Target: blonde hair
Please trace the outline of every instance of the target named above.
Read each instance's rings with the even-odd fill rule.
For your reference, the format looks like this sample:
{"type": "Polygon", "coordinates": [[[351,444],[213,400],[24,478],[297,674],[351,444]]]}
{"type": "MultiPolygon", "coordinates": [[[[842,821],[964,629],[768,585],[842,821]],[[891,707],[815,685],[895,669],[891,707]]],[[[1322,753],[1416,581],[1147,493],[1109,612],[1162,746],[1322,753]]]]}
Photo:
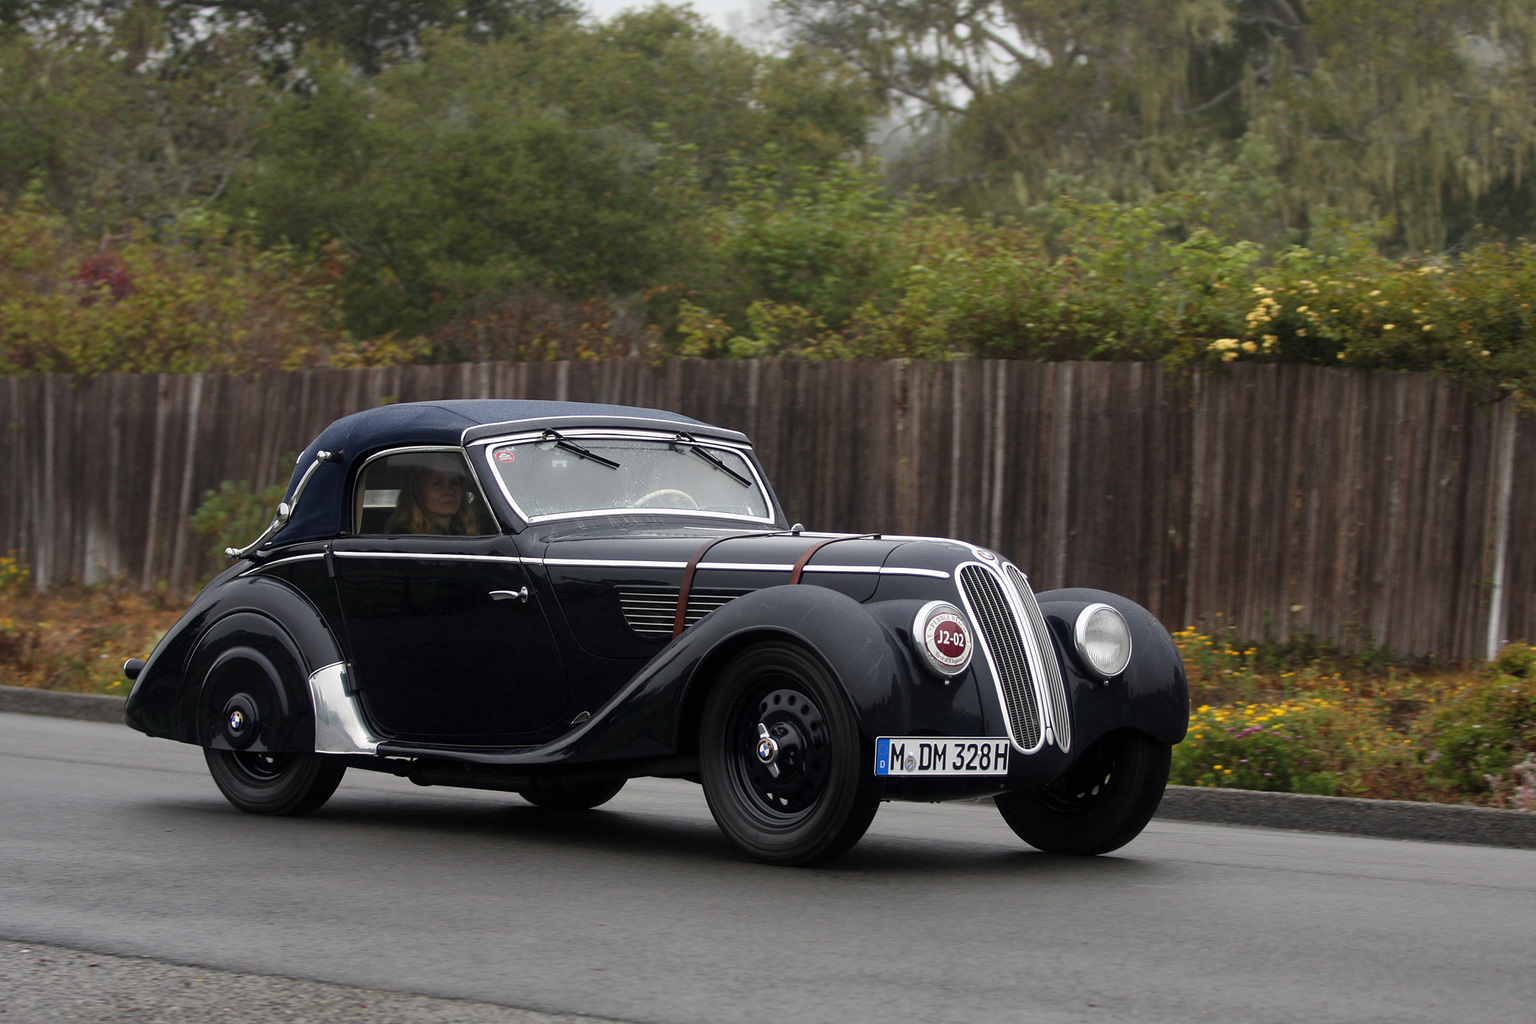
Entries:
{"type": "Polygon", "coordinates": [[[462,471],[452,473],[462,481],[462,498],[458,509],[445,527],[438,524],[427,514],[421,499],[423,489],[432,472],[444,472],[440,468],[432,466],[413,466],[409,470],[405,484],[401,489],[395,508],[385,525],[384,532],[390,534],[402,533],[419,534],[478,535],[484,532],[473,509],[473,491],[462,471]]]}

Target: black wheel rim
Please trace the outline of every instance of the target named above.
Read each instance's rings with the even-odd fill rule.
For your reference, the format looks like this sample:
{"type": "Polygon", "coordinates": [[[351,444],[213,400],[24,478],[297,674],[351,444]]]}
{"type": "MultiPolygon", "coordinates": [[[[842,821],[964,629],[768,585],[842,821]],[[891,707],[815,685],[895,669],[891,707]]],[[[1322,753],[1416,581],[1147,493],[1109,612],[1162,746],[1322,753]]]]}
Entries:
{"type": "Polygon", "coordinates": [[[725,729],[725,759],[731,788],[739,803],[760,825],[773,829],[792,829],[814,813],[826,791],[831,777],[831,753],[825,719],[820,706],[793,682],[777,678],[747,690],[734,705],[725,729]],[[770,760],[760,752],[765,729],[776,750],[770,760]]]}
{"type": "Polygon", "coordinates": [[[1058,779],[1040,791],[1040,799],[1049,809],[1062,813],[1082,812],[1093,806],[1109,792],[1119,773],[1118,747],[1102,739],[1094,745],[1058,779]]]}
{"type": "Polygon", "coordinates": [[[248,781],[259,784],[270,784],[282,778],[292,761],[292,755],[235,751],[230,753],[228,760],[235,770],[248,781]]]}

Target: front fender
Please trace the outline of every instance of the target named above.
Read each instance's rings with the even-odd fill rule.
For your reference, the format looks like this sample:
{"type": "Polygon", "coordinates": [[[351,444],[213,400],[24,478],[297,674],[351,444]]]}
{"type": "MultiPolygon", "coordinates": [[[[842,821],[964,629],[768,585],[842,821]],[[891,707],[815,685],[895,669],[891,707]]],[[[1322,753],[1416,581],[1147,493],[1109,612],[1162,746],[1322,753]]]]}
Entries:
{"type": "Polygon", "coordinates": [[[1159,741],[1172,744],[1182,740],[1188,729],[1189,697],[1186,673],[1177,648],[1166,628],[1145,608],[1122,596],[1092,589],[1064,589],[1040,593],[1036,597],[1055,641],[1070,693],[1075,731],[1073,749],[1084,750],[1096,739],[1117,728],[1132,728],[1147,733],[1159,741]],[[1123,615],[1132,635],[1132,659],[1122,674],[1106,682],[1092,675],[1077,653],[1073,632],[1078,613],[1094,602],[1110,605],[1123,615]]]}
{"type": "MultiPolygon", "coordinates": [[[[663,649],[588,721],[561,739],[515,758],[521,764],[632,759],[694,753],[698,714],[716,672],[740,649],[762,639],[781,638],[799,642],[828,666],[846,694],[867,737],[895,730],[906,714],[904,682],[911,664],[892,636],[862,605],[847,596],[823,587],[784,585],[744,594],[702,619],[663,649]]],[[[465,754],[462,759],[491,761],[503,758],[465,754]]],[[[380,753],[396,752],[392,745],[380,744],[380,753]]]]}
{"type": "Polygon", "coordinates": [[[125,722],[146,734],[207,746],[211,740],[198,725],[207,720],[209,696],[203,691],[210,674],[229,651],[238,648],[252,652],[249,671],[265,676],[276,716],[259,742],[259,749],[282,750],[313,749],[313,711],[307,677],[317,669],[343,660],[339,644],[322,615],[308,599],[285,581],[258,575],[221,577],[202,592],[190,608],[157,645],[136,680],[125,705],[125,722]]]}

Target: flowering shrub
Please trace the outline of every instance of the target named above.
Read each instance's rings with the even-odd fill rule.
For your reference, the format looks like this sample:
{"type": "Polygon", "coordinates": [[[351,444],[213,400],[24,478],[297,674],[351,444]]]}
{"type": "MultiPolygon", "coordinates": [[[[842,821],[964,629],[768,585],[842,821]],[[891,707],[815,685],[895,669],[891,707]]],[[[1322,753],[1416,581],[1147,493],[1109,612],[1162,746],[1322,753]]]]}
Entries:
{"type": "Polygon", "coordinates": [[[1412,772],[1415,767],[1412,740],[1391,731],[1358,702],[1317,697],[1298,697],[1264,703],[1242,703],[1218,707],[1203,704],[1192,714],[1189,737],[1175,749],[1171,779],[1176,784],[1331,795],[1380,795],[1374,783],[1387,765],[1412,772]]]}
{"type": "Polygon", "coordinates": [[[176,243],[158,242],[142,227],[130,226],[125,234],[83,247],[62,219],[28,197],[9,212],[0,211],[0,374],[35,372],[63,373],[235,371],[316,366],[351,344],[341,329],[334,284],[340,262],[328,253],[318,260],[285,248],[260,249],[217,217],[185,217],[176,243]]]}
{"type": "Polygon", "coordinates": [[[1195,706],[1186,740],[1174,749],[1171,779],[1175,784],[1395,799],[1426,799],[1536,809],[1536,647],[1513,643],[1480,671],[1414,672],[1385,661],[1379,650],[1347,655],[1304,636],[1281,645],[1273,641],[1246,643],[1185,629],[1174,634],[1187,668],[1195,706]]]}

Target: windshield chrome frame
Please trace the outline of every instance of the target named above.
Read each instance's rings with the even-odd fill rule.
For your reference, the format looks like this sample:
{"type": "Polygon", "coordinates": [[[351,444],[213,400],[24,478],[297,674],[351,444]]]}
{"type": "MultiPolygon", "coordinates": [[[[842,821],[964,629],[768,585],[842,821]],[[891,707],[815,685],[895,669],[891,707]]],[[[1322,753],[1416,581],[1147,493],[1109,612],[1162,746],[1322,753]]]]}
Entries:
{"type": "Polygon", "coordinates": [[[523,430],[511,434],[473,440],[468,447],[480,449],[479,457],[470,460],[478,474],[478,463],[483,463],[497,483],[503,496],[517,515],[527,524],[610,516],[656,515],[677,517],[726,519],[737,522],[772,525],[776,523],[773,495],[753,458],[751,446],[708,436],[701,437],[686,430],[661,430],[602,427],[580,428],[572,427],[559,430],[560,437],[567,439],[618,439],[670,443],[683,433],[692,445],[723,450],[739,456],[750,472],[755,486],[768,508],[764,517],[702,509],[675,509],[632,506],[529,515],[515,499],[489,454],[493,447],[522,443],[536,443],[546,436],[543,428],[523,430]]]}

